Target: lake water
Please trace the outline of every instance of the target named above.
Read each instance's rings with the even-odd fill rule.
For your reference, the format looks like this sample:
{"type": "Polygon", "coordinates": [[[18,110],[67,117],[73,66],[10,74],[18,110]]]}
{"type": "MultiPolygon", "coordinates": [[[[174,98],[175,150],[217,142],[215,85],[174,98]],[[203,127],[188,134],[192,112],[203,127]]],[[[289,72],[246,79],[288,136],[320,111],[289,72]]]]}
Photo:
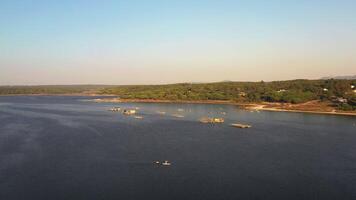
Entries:
{"type": "Polygon", "coordinates": [[[320,115],[296,113],[270,112],[249,112],[230,105],[174,104],[151,104],[135,103],[118,105],[123,108],[139,107],[139,114],[143,119],[106,111],[116,104],[108,103],[97,103],[82,101],[90,97],[30,96],[18,96],[16,97],[0,97],[0,200],[24,199],[45,200],[62,200],[161,199],[203,200],[214,199],[221,200],[240,199],[356,199],[356,117],[320,115]],[[225,124],[208,125],[200,123],[198,119],[204,116],[220,116],[225,118],[225,124]],[[251,129],[239,129],[228,126],[235,122],[251,124],[251,129]],[[154,160],[168,160],[173,164],[168,167],[153,165],[154,160]],[[171,116],[172,114],[184,115],[184,119],[171,116]],[[166,115],[157,114],[156,111],[165,111],[166,115]]]}

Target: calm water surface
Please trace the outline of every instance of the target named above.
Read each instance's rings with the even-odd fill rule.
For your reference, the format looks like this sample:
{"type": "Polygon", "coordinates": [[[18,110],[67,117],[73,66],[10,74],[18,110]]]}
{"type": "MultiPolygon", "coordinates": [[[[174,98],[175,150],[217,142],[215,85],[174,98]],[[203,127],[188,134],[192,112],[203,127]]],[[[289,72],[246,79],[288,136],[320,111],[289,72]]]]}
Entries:
{"type": "Polygon", "coordinates": [[[106,111],[115,104],[105,103],[101,104],[83,101],[89,97],[57,97],[18,96],[14,97],[0,97],[0,200],[26,199],[45,200],[83,200],[100,199],[104,200],[119,199],[169,199],[200,200],[215,199],[219,200],[242,199],[356,199],[356,117],[334,116],[293,113],[265,112],[248,112],[229,105],[161,104],[120,104],[122,108],[139,107],[139,113],[144,119],[138,119],[106,111]],[[219,125],[208,125],[199,123],[197,119],[204,116],[223,116],[227,123],[219,125]],[[235,122],[247,123],[254,126],[249,129],[236,129],[227,124],[235,122]],[[152,165],[153,160],[170,160],[173,166],[163,167],[152,165]],[[172,114],[184,115],[184,118],[175,118],[172,114]],[[156,111],[165,111],[166,115],[157,114],[156,111]]]}

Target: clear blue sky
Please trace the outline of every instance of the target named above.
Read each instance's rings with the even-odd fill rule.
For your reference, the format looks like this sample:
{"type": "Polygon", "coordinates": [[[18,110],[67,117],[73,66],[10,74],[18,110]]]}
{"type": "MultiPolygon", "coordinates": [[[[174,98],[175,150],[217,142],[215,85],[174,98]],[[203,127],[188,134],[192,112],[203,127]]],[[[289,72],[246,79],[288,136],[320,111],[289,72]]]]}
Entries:
{"type": "Polygon", "coordinates": [[[261,1],[195,0],[146,0],[107,1],[73,0],[32,0],[0,0],[0,85],[29,84],[141,84],[187,82],[206,82],[228,80],[244,81],[271,80],[280,80],[300,78],[318,78],[323,76],[356,74],[356,1],[334,0],[300,0],[296,1],[280,0],[261,1]]]}

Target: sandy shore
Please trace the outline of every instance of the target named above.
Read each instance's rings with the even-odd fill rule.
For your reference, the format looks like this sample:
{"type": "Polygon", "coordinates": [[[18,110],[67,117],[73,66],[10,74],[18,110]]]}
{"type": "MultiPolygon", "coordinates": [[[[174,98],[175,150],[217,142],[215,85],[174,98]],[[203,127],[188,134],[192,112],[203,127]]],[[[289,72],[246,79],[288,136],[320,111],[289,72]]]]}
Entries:
{"type": "Polygon", "coordinates": [[[278,112],[292,112],[301,113],[320,114],[337,115],[356,116],[356,112],[350,112],[338,111],[331,107],[325,104],[314,101],[309,102],[301,104],[292,104],[270,103],[266,102],[258,103],[240,103],[229,101],[210,100],[198,101],[177,101],[167,100],[145,99],[131,99],[109,98],[102,98],[98,99],[91,100],[98,103],[159,103],[178,103],[201,104],[217,104],[234,105],[239,106],[245,109],[250,110],[258,110],[278,112]]]}
{"type": "Polygon", "coordinates": [[[254,107],[253,106],[248,108],[248,109],[257,110],[271,111],[278,112],[288,112],[303,113],[320,114],[337,115],[343,115],[352,116],[356,116],[356,112],[350,112],[334,111],[320,111],[302,110],[285,109],[281,108],[269,108],[265,106],[267,105],[258,105],[254,107]]]}
{"type": "Polygon", "coordinates": [[[99,103],[103,102],[118,103],[181,103],[200,104],[221,104],[240,105],[250,105],[252,106],[256,104],[240,104],[235,102],[227,101],[211,100],[197,101],[193,101],[171,100],[166,100],[146,99],[130,99],[110,98],[101,98],[99,99],[93,99],[93,101],[99,103]]]}

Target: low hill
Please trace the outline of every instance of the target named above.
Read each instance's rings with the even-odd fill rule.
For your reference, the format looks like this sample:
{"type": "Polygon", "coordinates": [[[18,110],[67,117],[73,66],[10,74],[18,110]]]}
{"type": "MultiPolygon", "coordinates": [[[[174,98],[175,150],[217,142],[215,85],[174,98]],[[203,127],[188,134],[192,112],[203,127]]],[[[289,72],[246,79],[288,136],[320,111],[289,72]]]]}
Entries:
{"type": "Polygon", "coordinates": [[[332,79],[347,80],[356,80],[356,75],[351,75],[347,76],[334,76],[324,77],[320,79],[325,79],[323,80],[328,79],[332,79]]]}

